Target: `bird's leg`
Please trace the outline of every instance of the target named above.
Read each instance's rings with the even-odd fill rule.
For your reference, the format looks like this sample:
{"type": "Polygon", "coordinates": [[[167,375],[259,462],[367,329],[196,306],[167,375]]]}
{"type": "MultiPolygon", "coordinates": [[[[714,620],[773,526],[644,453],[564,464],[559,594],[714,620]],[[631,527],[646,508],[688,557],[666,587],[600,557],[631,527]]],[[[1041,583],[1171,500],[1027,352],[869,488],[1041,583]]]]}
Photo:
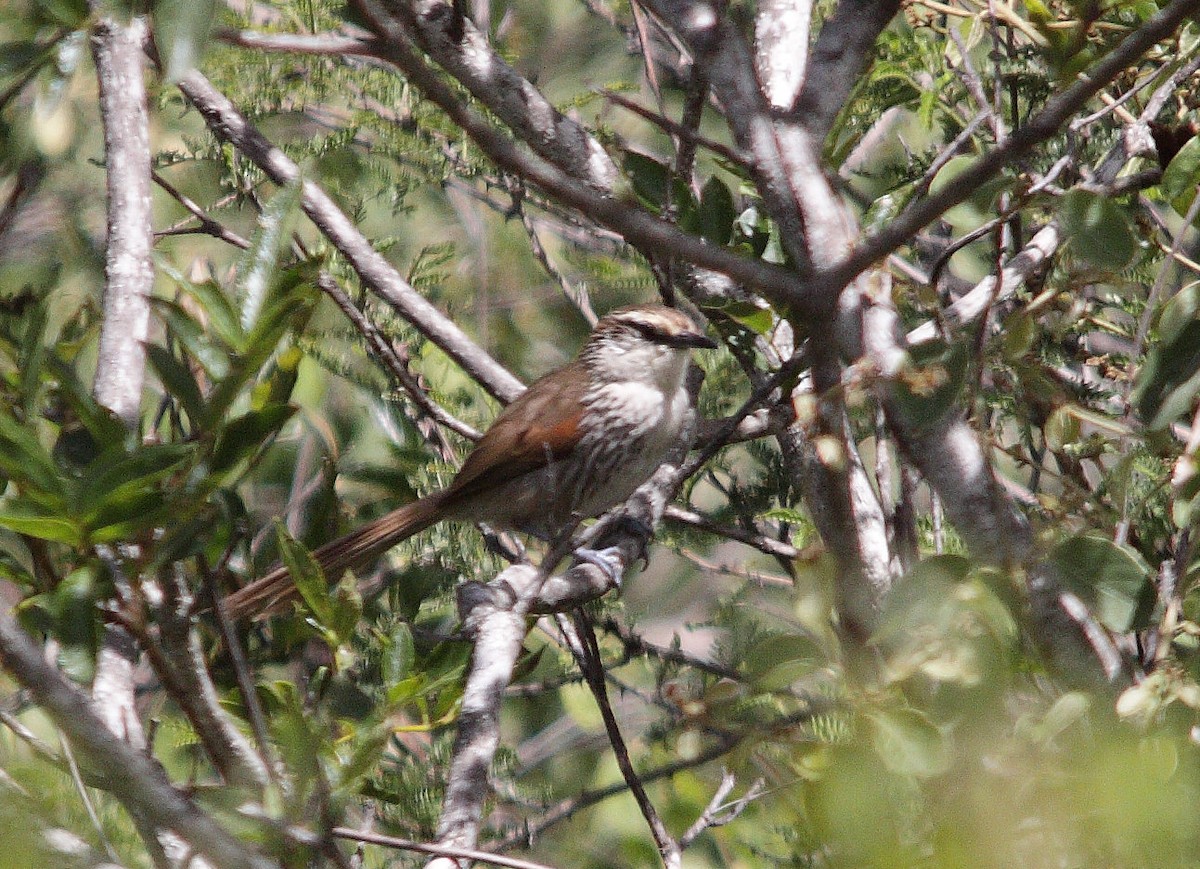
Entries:
{"type": "MultiPolygon", "coordinates": [[[[595,565],[603,571],[618,588],[621,584],[622,551],[618,545],[594,549],[584,546],[576,547],[573,553],[578,560],[595,565]]],[[[639,552],[635,560],[641,560],[644,565],[648,565],[647,545],[653,534],[653,529],[644,521],[639,518],[622,513],[605,523],[604,536],[608,537],[621,533],[635,536],[639,542],[639,552]]]]}

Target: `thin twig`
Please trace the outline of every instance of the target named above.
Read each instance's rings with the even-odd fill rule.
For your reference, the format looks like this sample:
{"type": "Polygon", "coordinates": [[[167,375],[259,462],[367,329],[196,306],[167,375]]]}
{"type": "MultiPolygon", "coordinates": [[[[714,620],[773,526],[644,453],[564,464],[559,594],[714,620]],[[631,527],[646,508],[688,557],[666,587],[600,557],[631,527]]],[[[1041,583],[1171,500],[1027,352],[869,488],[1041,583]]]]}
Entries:
{"type": "Polygon", "coordinates": [[[577,610],[574,619],[576,637],[571,649],[579,646],[578,661],[599,708],[615,759],[626,783],[650,829],[666,869],[677,869],[681,860],[680,844],[670,834],[645,790],[645,786],[633,766],[627,747],[608,699],[604,669],[597,640],[590,620],[582,610],[577,610]]]}
{"type": "Polygon", "coordinates": [[[507,857],[482,850],[417,842],[367,831],[354,830],[346,827],[335,827],[331,832],[335,837],[400,850],[404,850],[444,857],[482,862],[511,869],[555,869],[549,865],[532,861],[507,857]]]}

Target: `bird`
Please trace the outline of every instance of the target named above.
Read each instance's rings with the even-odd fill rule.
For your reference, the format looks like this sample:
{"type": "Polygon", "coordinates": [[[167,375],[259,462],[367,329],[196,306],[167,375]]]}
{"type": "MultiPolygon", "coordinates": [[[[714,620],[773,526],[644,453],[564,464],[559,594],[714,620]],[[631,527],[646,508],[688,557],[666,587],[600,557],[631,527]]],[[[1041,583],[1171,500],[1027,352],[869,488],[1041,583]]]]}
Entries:
{"type": "MultiPolygon", "coordinates": [[[[444,520],[467,521],[550,539],[626,500],[661,464],[680,436],[693,401],[685,381],[692,350],[717,348],[686,313],[659,304],[645,304],[616,309],[600,319],[573,361],[535,381],[496,417],[447,487],[403,506],[312,552],[328,581],[336,582],[346,570],[366,566],[398,543],[444,520]]],[[[225,598],[224,611],[234,620],[255,619],[284,611],[299,594],[286,566],[280,565],[225,598]]]]}

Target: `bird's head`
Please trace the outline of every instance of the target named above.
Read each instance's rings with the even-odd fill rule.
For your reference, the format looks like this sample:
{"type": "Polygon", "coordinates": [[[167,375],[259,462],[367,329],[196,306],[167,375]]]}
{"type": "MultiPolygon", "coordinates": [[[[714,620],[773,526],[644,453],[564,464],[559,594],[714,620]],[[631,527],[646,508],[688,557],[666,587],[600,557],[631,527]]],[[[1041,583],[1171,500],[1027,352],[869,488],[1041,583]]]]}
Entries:
{"type": "Polygon", "coordinates": [[[718,345],[703,334],[691,318],[679,310],[659,305],[640,305],[618,309],[608,314],[599,321],[580,354],[580,358],[594,374],[615,379],[641,379],[657,381],[665,388],[673,388],[681,379],[687,365],[689,350],[698,348],[713,349],[718,345]]]}

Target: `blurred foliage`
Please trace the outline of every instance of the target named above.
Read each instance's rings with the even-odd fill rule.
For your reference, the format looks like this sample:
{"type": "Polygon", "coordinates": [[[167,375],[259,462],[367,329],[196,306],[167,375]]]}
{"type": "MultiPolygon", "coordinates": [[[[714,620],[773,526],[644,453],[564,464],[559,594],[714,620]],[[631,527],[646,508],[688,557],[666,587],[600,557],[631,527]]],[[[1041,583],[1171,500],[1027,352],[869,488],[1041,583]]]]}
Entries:
{"type": "MultiPolygon", "coordinates": [[[[156,172],[249,246],[243,251],[202,233],[178,199],[156,190],[156,316],[140,436],[133,437],[91,398],[104,261],[103,152],[82,0],[17,0],[0,11],[0,195],[16,204],[0,232],[0,573],[3,595],[71,678],[86,686],[115,584],[183,572],[198,600],[283,558],[300,580],[305,604],[294,613],[241,631],[283,780],[263,798],[271,817],[311,827],[371,818],[383,832],[427,841],[436,828],[468,654],[451,596],[457,581],[490,578],[502,564],[471,528],[439,526],[398,547],[374,583],[319,575],[308,549],[448,481],[455,463],[432,447],[401,391],[314,283],[320,269],[337,278],[449,411],[482,428],[497,408],[445,355],[362,291],[347,265],[298,214],[298,189],[275,189],[249,162],[210,137],[170,83],[195,63],[321,184],[407,279],[527,379],[565,361],[588,327],[536,259],[503,177],[447,118],[392,72],[346,59],[239,50],[213,40],[215,26],[310,32],[338,27],[347,10],[327,0],[254,4],[244,15],[212,2],[158,0],[152,11],[163,75],[151,75],[156,172]]],[[[887,598],[869,650],[844,648],[829,620],[836,574],[773,441],[723,448],[685,492],[712,523],[802,546],[801,559],[778,560],[689,525],[665,524],[647,570],[595,608],[621,720],[651,795],[672,830],[684,831],[707,806],[723,768],[765,790],[734,822],[706,831],[687,854],[687,866],[922,867],[1200,866],[1200,586],[1192,539],[1200,488],[1193,417],[1200,391],[1200,284],[1194,278],[1195,229],[1185,224],[1200,180],[1200,146],[1189,138],[1147,190],[1104,196],[1073,186],[1120,135],[1113,113],[1010,164],[902,252],[922,266],[1006,208],[1014,239],[987,232],[949,257],[939,291],[897,279],[895,297],[909,327],[925,322],[1048,219],[1058,220],[1070,243],[996,315],[996,332],[974,330],[915,349],[897,395],[907,421],[918,428],[966,405],[1001,474],[1022,490],[1043,558],[1148,675],[1119,696],[1049,669],[1030,640],[1026,574],[981,566],[917,492],[919,559],[887,598]],[[1067,159],[1058,186],[1031,181],[1067,159]]],[[[1002,98],[999,122],[1012,130],[1156,9],[1155,3],[1026,3],[1001,22],[912,3],[890,26],[826,145],[866,228],[885,226],[907,203],[949,183],[996,139],[989,123],[975,124],[963,57],[1002,98]]],[[[491,7],[497,49],[606,142],[638,202],[708,240],[777,263],[784,250],[745,168],[701,150],[694,177],[679,177],[668,137],[593,94],[594,82],[645,97],[641,59],[586,6],[517,0],[491,7]]],[[[652,865],[654,845],[628,794],[597,798],[619,778],[593,702],[561,644],[533,630],[506,708],[489,832],[558,867],[652,865]],[[554,813],[583,792],[577,812],[554,813]]],[[[107,792],[77,780],[60,734],[9,681],[0,697],[0,865],[152,865],[132,823],[107,792]]],[[[521,205],[553,262],[603,310],[652,297],[657,276],[640,257],[529,190],[521,205]]],[[[293,866],[316,858],[238,813],[180,705],[149,677],[141,693],[157,759],[223,822],[293,866]]],[[[731,414],[749,394],[746,373],[772,369],[767,341],[780,329],[828,339],[785,311],[734,301],[706,312],[728,350],[705,359],[704,415],[731,414]]],[[[248,732],[250,714],[209,616],[200,617],[200,638],[225,706],[248,732]]],[[[1200,39],[1191,22],[1176,41],[1117,79],[1113,96],[1184,61],[1200,39]]],[[[846,395],[864,458],[875,453],[875,408],[861,383],[846,395]]],[[[1195,108],[1193,80],[1160,120],[1185,130],[1195,108]]],[[[669,76],[660,97],[675,118],[687,95],[669,76]]],[[[370,848],[364,866],[407,865],[416,859],[370,848]]],[[[701,132],[725,140],[711,110],[701,132]]]]}

